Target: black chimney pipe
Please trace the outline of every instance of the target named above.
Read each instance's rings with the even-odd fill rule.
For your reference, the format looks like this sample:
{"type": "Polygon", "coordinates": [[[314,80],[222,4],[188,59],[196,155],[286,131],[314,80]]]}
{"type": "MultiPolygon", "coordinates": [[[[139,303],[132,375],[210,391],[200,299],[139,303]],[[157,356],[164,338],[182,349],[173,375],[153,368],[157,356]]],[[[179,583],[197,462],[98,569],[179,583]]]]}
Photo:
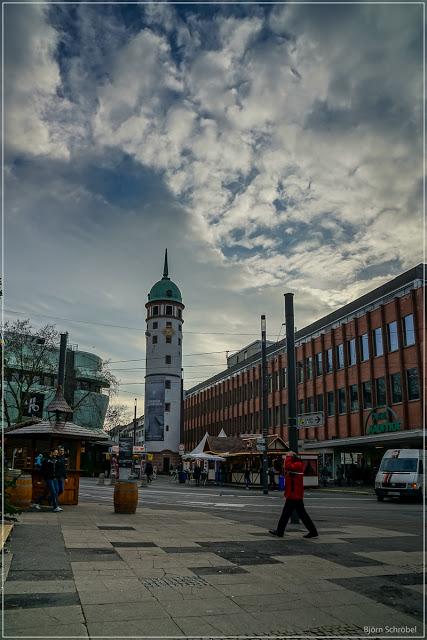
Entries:
{"type": "Polygon", "coordinates": [[[64,388],[65,374],[66,350],[67,350],[68,332],[60,334],[60,350],[59,354],[58,377],[58,384],[62,389],[64,388]]]}

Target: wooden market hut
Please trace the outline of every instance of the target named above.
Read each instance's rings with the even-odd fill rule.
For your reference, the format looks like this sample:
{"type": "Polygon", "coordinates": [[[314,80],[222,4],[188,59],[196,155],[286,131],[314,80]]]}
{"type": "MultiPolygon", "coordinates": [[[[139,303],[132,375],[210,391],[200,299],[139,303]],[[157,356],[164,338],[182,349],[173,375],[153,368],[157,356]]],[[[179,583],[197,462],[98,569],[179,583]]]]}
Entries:
{"type": "Polygon", "coordinates": [[[13,468],[20,470],[23,475],[32,475],[32,501],[44,493],[45,485],[40,471],[35,466],[35,459],[39,453],[43,453],[60,445],[64,446],[67,463],[67,478],[65,482],[64,492],[60,497],[60,504],[71,505],[78,505],[81,451],[87,442],[108,440],[108,436],[103,432],[86,428],[69,421],[54,421],[44,420],[30,425],[26,424],[20,427],[13,427],[5,431],[5,454],[8,462],[13,461],[13,468]]]}

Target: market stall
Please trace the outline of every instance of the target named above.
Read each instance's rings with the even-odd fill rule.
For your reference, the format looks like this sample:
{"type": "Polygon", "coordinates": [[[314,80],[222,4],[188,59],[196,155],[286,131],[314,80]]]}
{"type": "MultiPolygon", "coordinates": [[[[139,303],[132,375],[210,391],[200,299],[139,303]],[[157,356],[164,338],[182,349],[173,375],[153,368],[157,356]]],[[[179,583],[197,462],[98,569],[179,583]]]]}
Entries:
{"type": "Polygon", "coordinates": [[[16,470],[20,470],[22,475],[30,475],[32,479],[32,502],[45,492],[45,484],[40,471],[35,464],[35,460],[39,453],[43,454],[60,445],[64,446],[67,470],[64,492],[60,497],[59,503],[67,505],[74,505],[78,504],[81,456],[81,451],[92,441],[108,440],[107,434],[98,430],[91,430],[68,421],[61,422],[45,420],[34,424],[17,427],[7,430],[4,437],[5,443],[5,455],[8,466],[16,470]]]}

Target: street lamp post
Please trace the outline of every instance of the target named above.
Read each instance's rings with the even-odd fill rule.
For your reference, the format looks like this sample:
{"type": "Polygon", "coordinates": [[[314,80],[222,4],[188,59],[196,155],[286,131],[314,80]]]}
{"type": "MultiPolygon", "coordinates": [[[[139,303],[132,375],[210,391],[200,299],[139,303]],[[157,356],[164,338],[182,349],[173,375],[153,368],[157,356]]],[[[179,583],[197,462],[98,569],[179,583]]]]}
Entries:
{"type": "Polygon", "coordinates": [[[263,439],[262,470],[262,476],[263,494],[268,495],[268,466],[267,447],[268,425],[268,380],[267,367],[266,344],[266,319],[265,315],[261,315],[261,344],[262,366],[262,433],[263,439]]]}
{"type": "Polygon", "coordinates": [[[136,443],[136,439],[137,419],[137,398],[135,398],[134,401],[134,410],[133,429],[133,444],[135,447],[136,443]]]}
{"type": "MultiPolygon", "coordinates": [[[[295,356],[295,341],[293,293],[284,293],[285,301],[286,346],[288,374],[288,418],[289,446],[291,451],[298,453],[298,433],[296,425],[296,379],[295,356]]],[[[295,524],[299,522],[296,512],[294,511],[291,517],[291,522],[295,524]]]]}

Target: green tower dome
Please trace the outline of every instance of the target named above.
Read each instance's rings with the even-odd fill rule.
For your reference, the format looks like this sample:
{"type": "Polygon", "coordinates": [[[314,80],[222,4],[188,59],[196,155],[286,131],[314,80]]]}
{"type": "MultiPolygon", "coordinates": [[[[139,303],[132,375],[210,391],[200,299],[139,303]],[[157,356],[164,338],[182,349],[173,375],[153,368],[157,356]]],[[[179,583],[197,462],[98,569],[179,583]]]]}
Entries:
{"type": "Polygon", "coordinates": [[[167,250],[166,248],[165,255],[163,278],[154,284],[148,295],[148,302],[166,300],[182,303],[182,298],[181,293],[177,285],[171,281],[168,275],[168,267],[167,250]]]}

